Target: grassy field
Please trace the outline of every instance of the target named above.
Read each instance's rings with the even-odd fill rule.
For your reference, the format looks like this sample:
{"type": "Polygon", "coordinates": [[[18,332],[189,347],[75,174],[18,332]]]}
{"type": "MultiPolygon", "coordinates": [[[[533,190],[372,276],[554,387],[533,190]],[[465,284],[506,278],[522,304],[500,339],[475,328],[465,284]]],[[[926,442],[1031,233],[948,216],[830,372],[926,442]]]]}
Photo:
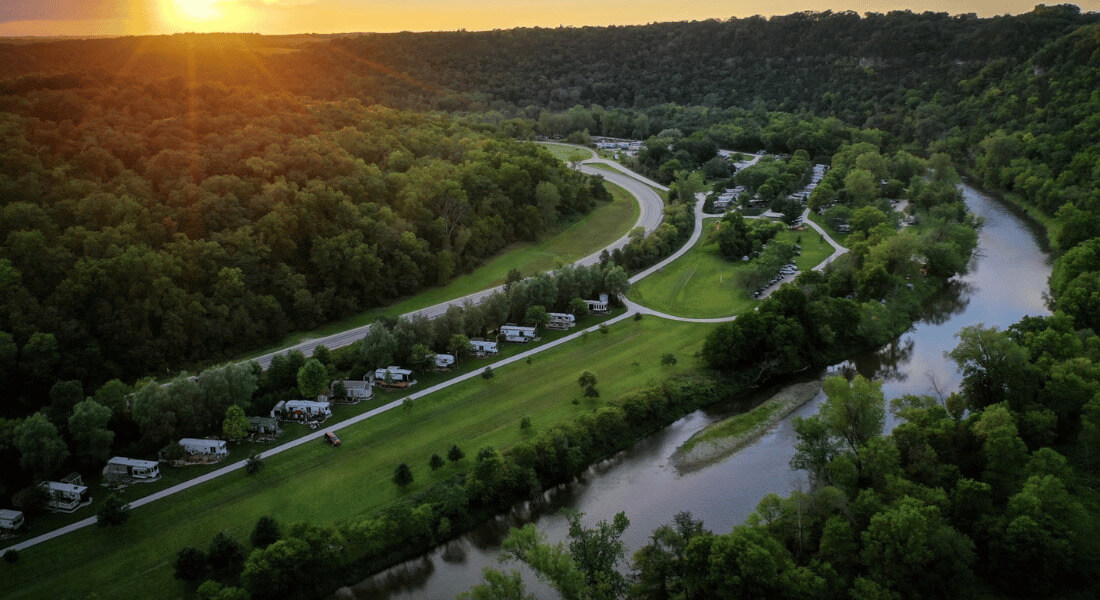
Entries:
{"type": "MultiPolygon", "coordinates": [[[[653,309],[678,316],[698,318],[713,318],[739,314],[752,308],[758,302],[751,298],[751,291],[743,286],[739,274],[746,269],[746,264],[728,261],[720,255],[716,241],[710,240],[719,222],[716,218],[704,223],[703,233],[696,245],[676,261],[634,285],[627,294],[630,299],[653,309]]],[[[799,269],[805,271],[818,264],[832,253],[832,248],[817,231],[781,231],[775,239],[794,243],[800,240],[803,250],[795,262],[799,269]]]]}
{"type": "Polygon", "coordinates": [[[444,286],[427,290],[415,296],[398,301],[391,305],[364,312],[310,331],[296,333],[285,338],[277,344],[242,357],[248,359],[299,343],[303,340],[320,337],[368,324],[384,316],[396,316],[428,307],[502,284],[508,272],[514,267],[527,276],[574,262],[599,250],[626,234],[637,220],[640,208],[632,195],[617,185],[606,183],[613,196],[612,202],[600,205],[584,217],[568,225],[542,242],[513,245],[471,273],[459,276],[444,286]]]}
{"type": "MultiPolygon", "coordinates": [[[[569,335],[574,332],[546,330],[540,334],[540,341],[524,344],[501,344],[499,355],[485,358],[469,357],[462,360],[451,371],[419,373],[415,376],[418,384],[405,390],[390,390],[376,389],[374,399],[351,405],[338,405],[333,408],[333,414],[323,425],[329,427],[407,395],[472,371],[482,371],[485,366],[569,335]]],[[[258,442],[245,441],[228,443],[229,457],[215,464],[162,469],[162,477],[158,481],[131,485],[117,493],[125,501],[130,502],[244,459],[255,453],[294,440],[311,432],[304,424],[287,423],[277,440],[258,442]]],[[[92,490],[93,504],[72,514],[51,513],[36,517],[19,535],[0,542],[0,548],[84,519],[94,514],[105,502],[109,492],[101,486],[102,475],[84,473],[84,481],[92,490]]],[[[578,319],[577,326],[582,329],[598,324],[622,313],[624,309],[617,309],[606,315],[588,315],[578,319]]]]}
{"type": "Polygon", "coordinates": [[[809,219],[821,227],[839,244],[843,246],[847,246],[846,241],[850,234],[851,233],[839,233],[827,223],[825,219],[811,210],[809,213],[809,219]]]}
{"type": "Polygon", "coordinates": [[[55,598],[95,591],[103,598],[185,598],[186,588],[171,577],[175,552],[187,544],[205,549],[214,533],[225,530],[244,541],[258,517],[271,514],[285,524],[302,520],[324,524],[361,518],[402,497],[402,493],[390,480],[393,468],[399,461],[409,463],[415,476],[410,492],[465,469],[478,449],[489,445],[504,449],[532,434],[522,432],[518,424],[525,414],[532,418],[533,432],[560,423],[670,375],[697,367],[693,355],[701,344],[709,325],[672,322],[649,317],[639,321],[627,320],[609,327],[607,334],[595,333],[535,356],[530,364],[520,362],[498,369],[493,380],[475,378],[416,401],[412,408],[392,410],[339,432],[344,446],[334,449],[318,441],[270,458],[257,476],[236,472],[134,511],[129,522],[117,529],[86,528],[22,552],[17,565],[0,565],[0,598],[55,598]],[[458,443],[469,457],[434,474],[426,465],[432,453],[444,454],[452,443],[458,443]],[[592,371],[599,379],[600,400],[584,399],[575,380],[582,368],[592,371]],[[673,351],[680,359],[676,365],[660,365],[660,355],[673,351]]]}
{"type": "Polygon", "coordinates": [[[581,152],[586,153],[585,159],[591,158],[595,156],[592,150],[587,148],[576,146],[565,146],[557,144],[541,143],[540,145],[544,147],[560,160],[568,162],[569,156],[575,153],[581,152]]]}
{"type": "Polygon", "coordinates": [[[701,318],[723,317],[741,313],[752,308],[756,303],[740,282],[739,272],[746,268],[742,264],[728,261],[719,254],[716,241],[711,241],[712,233],[718,224],[717,218],[704,223],[703,233],[699,240],[688,252],[672,263],[634,285],[627,294],[630,299],[655,310],[679,316],[701,318]]]}

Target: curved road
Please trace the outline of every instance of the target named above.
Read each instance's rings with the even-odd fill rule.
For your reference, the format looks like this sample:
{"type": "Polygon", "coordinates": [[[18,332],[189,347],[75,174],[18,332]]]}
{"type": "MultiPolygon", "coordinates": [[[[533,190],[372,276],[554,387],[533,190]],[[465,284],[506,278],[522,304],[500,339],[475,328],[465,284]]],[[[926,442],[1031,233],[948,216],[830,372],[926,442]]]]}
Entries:
{"type": "MultiPolygon", "coordinates": [[[[659,225],[663,214],[663,200],[650,186],[664,190],[668,189],[639,175],[625,171],[619,174],[581,166],[583,171],[601,175],[634,194],[642,208],[637,224],[650,232],[659,225]]],[[[327,432],[340,430],[402,405],[404,401],[419,398],[478,376],[482,373],[475,370],[416,392],[331,426],[322,428],[299,438],[259,453],[259,457],[266,458],[304,444],[317,441],[327,432]]],[[[130,502],[130,508],[137,508],[245,467],[247,461],[239,461],[130,502]]],[[[679,250],[657,264],[629,279],[633,283],[669,264],[687,252],[701,236],[703,219],[721,216],[703,214],[700,202],[695,209],[695,227],[691,237],[679,250]]],[[[736,316],[707,319],[694,319],[665,314],[652,310],[621,297],[627,308],[626,312],[601,323],[607,326],[626,319],[639,312],[678,321],[712,323],[733,321],[736,316]]],[[[13,545],[0,551],[0,556],[9,549],[21,550],[95,524],[97,518],[93,516],[13,545]]],[[[600,327],[596,325],[489,365],[494,370],[549,349],[569,342],[600,327]]],[[[368,326],[306,342],[265,356],[267,361],[276,354],[296,349],[312,348],[319,344],[337,343],[351,336],[344,345],[351,343],[366,332],[368,326]]],[[[423,314],[430,318],[446,311],[447,307],[455,303],[477,302],[499,287],[408,314],[423,314]]],[[[814,269],[820,269],[846,251],[814,223],[807,221],[815,229],[819,231],[837,251],[814,269]]],[[[577,264],[591,264],[599,260],[599,252],[577,261],[577,264]]],[[[625,244],[628,238],[624,236],[608,247],[612,249],[625,244]]]]}

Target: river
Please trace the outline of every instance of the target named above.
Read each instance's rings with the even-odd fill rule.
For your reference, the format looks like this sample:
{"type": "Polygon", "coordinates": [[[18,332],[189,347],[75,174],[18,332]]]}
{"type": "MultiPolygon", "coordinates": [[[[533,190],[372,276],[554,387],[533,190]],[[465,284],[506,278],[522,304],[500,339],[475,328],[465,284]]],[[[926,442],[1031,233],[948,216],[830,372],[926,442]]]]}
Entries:
{"type": "MultiPolygon", "coordinates": [[[[480,582],[483,567],[503,567],[498,559],[500,543],[510,527],[532,522],[552,541],[564,539],[569,525],[559,511],[567,507],[584,513],[587,526],[623,510],[632,522],[623,537],[628,555],[646,543],[653,529],[670,522],[676,513],[687,510],[714,532],[725,532],[743,521],[769,492],[784,495],[804,484],[804,476],[787,466],[794,450],[794,434],[789,417],[753,443],[724,461],[683,475],[667,463],[674,450],[700,428],[767,398],[773,390],[764,390],[749,397],[696,411],[610,459],[593,466],[578,481],[550,490],[539,501],[528,503],[421,557],[392,568],[351,587],[336,591],[335,599],[354,598],[363,600],[450,599],[480,582]]],[[[1048,315],[1043,297],[1050,271],[1050,261],[1034,230],[1005,204],[965,185],[964,198],[971,211],[985,220],[970,269],[926,307],[927,313],[908,331],[884,347],[829,368],[833,371],[852,369],[869,378],[881,379],[887,400],[906,394],[944,394],[957,390],[961,375],[942,354],[955,346],[958,329],[979,323],[1005,328],[1026,315],[1048,315]]],[[[557,597],[525,571],[529,591],[541,598],[557,597]]],[[[820,394],[793,414],[805,416],[815,414],[824,397],[820,394]]],[[[512,563],[502,568],[525,570],[512,563]]],[[[894,423],[888,413],[887,428],[894,423]]]]}

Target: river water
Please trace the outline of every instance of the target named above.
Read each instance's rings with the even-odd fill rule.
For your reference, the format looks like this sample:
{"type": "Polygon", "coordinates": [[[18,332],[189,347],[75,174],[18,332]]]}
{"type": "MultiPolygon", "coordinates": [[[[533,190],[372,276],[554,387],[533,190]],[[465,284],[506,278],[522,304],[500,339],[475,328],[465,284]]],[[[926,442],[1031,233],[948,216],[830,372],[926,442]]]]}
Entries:
{"type": "MultiPolygon", "coordinates": [[[[500,565],[499,546],[509,527],[532,522],[552,541],[565,539],[569,523],[558,511],[568,507],[583,513],[586,526],[624,511],[632,523],[623,536],[628,556],[646,543],[653,529],[670,522],[676,513],[687,510],[713,532],[727,532],[746,518],[767,493],[786,494],[806,484],[803,476],[788,466],[795,440],[789,417],[752,444],[723,461],[691,473],[680,474],[667,461],[676,448],[700,429],[769,397],[775,390],[763,390],[749,397],[694,412],[612,458],[593,466],[577,481],[551,490],[539,500],[516,508],[424,556],[389,569],[354,586],[337,591],[334,597],[368,600],[450,599],[481,581],[484,566],[524,571],[529,591],[544,599],[557,596],[515,563],[500,565]]],[[[964,326],[980,323],[1005,328],[1026,315],[1048,315],[1043,298],[1050,272],[1049,258],[1035,232],[1006,205],[970,187],[962,187],[969,210],[985,220],[969,273],[957,279],[926,308],[927,314],[907,332],[879,350],[860,355],[829,370],[854,370],[867,377],[881,379],[887,400],[906,394],[944,394],[957,390],[961,375],[942,354],[956,346],[955,333],[964,326]]],[[[816,413],[824,397],[820,394],[793,414],[807,416],[816,413]]],[[[893,425],[888,413],[887,426],[893,425]]]]}

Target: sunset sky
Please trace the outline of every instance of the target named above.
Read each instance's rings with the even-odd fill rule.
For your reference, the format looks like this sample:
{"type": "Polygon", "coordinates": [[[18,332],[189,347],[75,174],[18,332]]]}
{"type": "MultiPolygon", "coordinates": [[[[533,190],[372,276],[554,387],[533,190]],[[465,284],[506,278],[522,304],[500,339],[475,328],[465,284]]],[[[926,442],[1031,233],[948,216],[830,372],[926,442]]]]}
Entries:
{"type": "MultiPolygon", "coordinates": [[[[242,31],[276,34],[309,32],[324,33],[363,31],[438,30],[478,30],[524,26],[636,24],[660,21],[687,20],[783,14],[806,10],[845,10],[885,12],[900,9],[957,13],[973,12],[981,16],[1031,11],[1037,0],[709,0],[395,0],[0,0],[0,36],[113,35],[185,32],[242,31]]],[[[1080,0],[1074,3],[1086,11],[1100,10],[1100,0],[1080,0]]]]}

